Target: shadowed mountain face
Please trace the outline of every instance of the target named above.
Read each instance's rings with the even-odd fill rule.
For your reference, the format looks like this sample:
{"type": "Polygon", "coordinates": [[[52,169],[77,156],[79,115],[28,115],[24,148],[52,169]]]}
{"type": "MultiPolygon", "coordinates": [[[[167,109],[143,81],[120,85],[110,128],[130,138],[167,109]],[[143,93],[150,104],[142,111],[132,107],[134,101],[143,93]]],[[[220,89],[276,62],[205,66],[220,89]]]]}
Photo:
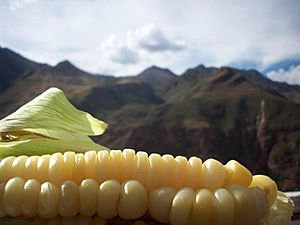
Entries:
{"type": "Polygon", "coordinates": [[[299,87],[270,81],[254,70],[246,71],[229,68],[207,68],[202,65],[188,70],[180,76],[175,75],[169,70],[156,67],[150,67],[137,76],[119,78],[106,76],[96,76],[80,70],[67,61],[62,62],[53,67],[34,63],[7,49],[0,49],[0,88],[0,118],[4,117],[51,86],[55,86],[63,90],[71,101],[78,107],[109,123],[109,127],[106,133],[102,136],[95,138],[96,141],[113,149],[131,148],[164,154],[169,153],[176,155],[180,154],[188,157],[195,155],[205,159],[213,156],[224,163],[231,159],[239,160],[256,173],[267,173],[277,181],[281,190],[294,190],[300,188],[300,172],[299,168],[300,156],[300,122],[299,87]]]}

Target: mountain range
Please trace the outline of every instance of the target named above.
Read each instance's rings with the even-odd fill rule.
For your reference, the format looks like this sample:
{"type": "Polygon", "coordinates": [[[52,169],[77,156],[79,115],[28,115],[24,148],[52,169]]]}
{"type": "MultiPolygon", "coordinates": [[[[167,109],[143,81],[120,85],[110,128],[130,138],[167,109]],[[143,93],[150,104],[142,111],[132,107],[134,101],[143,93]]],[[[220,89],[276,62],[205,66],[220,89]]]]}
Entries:
{"type": "Polygon", "coordinates": [[[182,75],[176,75],[169,70],[153,66],[148,68],[135,76],[119,77],[91,74],[78,68],[68,61],[61,62],[54,66],[34,62],[6,48],[0,48],[0,119],[6,116],[50,87],[54,86],[62,89],[73,104],[77,107],[88,112],[109,124],[109,128],[105,134],[94,140],[112,149],[133,148],[137,150],[145,150],[149,153],[156,152],[162,154],[170,153],[174,155],[199,156],[204,160],[213,157],[225,163],[231,159],[239,160],[255,173],[265,173],[275,179],[282,190],[295,190],[300,188],[300,86],[271,81],[257,71],[253,70],[243,70],[227,67],[215,68],[202,65],[186,70],[182,75]]]}

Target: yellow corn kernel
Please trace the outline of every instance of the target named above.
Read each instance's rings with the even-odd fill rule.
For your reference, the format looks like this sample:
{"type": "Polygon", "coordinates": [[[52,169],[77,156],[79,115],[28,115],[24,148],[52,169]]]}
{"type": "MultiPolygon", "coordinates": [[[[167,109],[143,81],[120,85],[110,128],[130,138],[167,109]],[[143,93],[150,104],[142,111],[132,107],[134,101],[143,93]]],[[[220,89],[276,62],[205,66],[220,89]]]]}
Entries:
{"type": "Polygon", "coordinates": [[[251,183],[252,179],[252,173],[245,167],[235,160],[230,160],[225,166],[226,171],[226,175],[225,184],[227,186],[234,184],[238,184],[244,186],[244,187],[248,187],[251,183]]]}
{"type": "Polygon", "coordinates": [[[20,203],[22,206],[21,210],[23,215],[27,217],[35,217],[37,214],[38,202],[41,185],[37,180],[33,179],[30,179],[25,182],[22,193],[22,199],[20,202],[20,203]]]}
{"type": "Polygon", "coordinates": [[[53,184],[49,182],[46,182],[41,185],[41,189],[39,194],[38,207],[38,214],[40,217],[48,219],[56,217],[58,213],[59,193],[59,189],[53,184]]]}
{"type": "Polygon", "coordinates": [[[97,212],[100,217],[105,219],[109,219],[114,217],[118,215],[117,206],[118,208],[118,202],[120,197],[121,187],[120,183],[116,180],[109,180],[104,182],[99,186],[97,194],[97,212]]]}
{"type": "Polygon", "coordinates": [[[154,219],[162,223],[168,223],[169,221],[169,212],[174,198],[176,194],[176,190],[172,188],[166,187],[162,188],[159,188],[154,191],[149,195],[149,199],[148,208],[149,212],[154,219]]]}
{"type": "Polygon", "coordinates": [[[73,173],[75,162],[75,153],[70,151],[69,152],[65,152],[63,155],[64,161],[64,180],[72,180],[73,178],[73,173]]]}
{"type": "Polygon", "coordinates": [[[206,189],[200,189],[195,193],[195,197],[193,202],[193,206],[190,219],[190,225],[210,225],[212,221],[213,217],[215,213],[215,200],[214,196],[210,190],[206,189]]]}
{"type": "Polygon", "coordinates": [[[162,176],[164,167],[162,158],[161,157],[159,154],[154,153],[149,156],[149,171],[146,188],[147,191],[150,192],[158,187],[161,181],[162,176]]]}
{"type": "Polygon", "coordinates": [[[64,158],[62,154],[60,153],[55,153],[51,155],[49,163],[49,178],[50,182],[56,185],[61,185],[62,181],[63,183],[64,175],[64,158]]]}
{"type": "Polygon", "coordinates": [[[119,216],[123,219],[137,219],[144,215],[146,213],[148,204],[147,194],[145,188],[138,182],[134,180],[132,180],[122,183],[120,195],[120,199],[118,205],[118,212],[119,216]]]}
{"type": "Polygon", "coordinates": [[[11,177],[11,175],[12,165],[14,161],[17,158],[13,156],[12,156],[4,158],[0,162],[0,183],[8,181],[11,177]]]}
{"type": "Polygon", "coordinates": [[[97,154],[96,174],[96,178],[97,182],[101,183],[110,178],[111,170],[111,162],[110,155],[108,151],[99,151],[97,154]]]}
{"type": "Polygon", "coordinates": [[[255,223],[253,224],[262,224],[266,222],[268,217],[269,211],[268,200],[266,195],[263,190],[262,190],[258,187],[254,187],[249,189],[254,199],[255,209],[255,219],[254,217],[255,223]]]}
{"type": "Polygon", "coordinates": [[[39,157],[37,164],[37,177],[40,183],[45,183],[43,182],[49,181],[49,163],[51,156],[49,155],[43,155],[39,157]]]}
{"type": "Polygon", "coordinates": [[[189,172],[187,180],[187,186],[193,188],[194,190],[198,189],[201,185],[202,171],[202,160],[196,157],[191,157],[189,160],[189,168],[188,170],[189,172]]]}
{"type": "Polygon", "coordinates": [[[225,170],[223,164],[218,161],[214,159],[208,159],[203,163],[202,170],[202,176],[203,174],[202,181],[202,187],[205,188],[212,190],[215,190],[223,186],[224,185],[225,177],[225,170]]]}
{"type": "Polygon", "coordinates": [[[96,151],[89,151],[84,154],[85,158],[85,178],[89,178],[94,179],[95,177],[96,168],[97,160],[97,155],[96,151]]]}
{"type": "Polygon", "coordinates": [[[169,216],[170,218],[170,224],[175,225],[188,225],[190,221],[190,215],[192,210],[195,193],[194,193],[193,189],[189,188],[183,188],[177,192],[172,202],[172,204],[169,216]]]}
{"type": "Polygon", "coordinates": [[[123,157],[122,168],[121,173],[122,173],[120,182],[127,181],[127,180],[131,180],[133,177],[133,175],[135,167],[136,162],[134,161],[136,160],[135,151],[131,149],[124,149],[123,152],[123,157]]]}
{"type": "Polygon", "coordinates": [[[266,193],[268,199],[268,203],[270,207],[275,201],[277,196],[277,186],[275,182],[269,177],[264,175],[254,175],[252,181],[250,185],[250,187],[254,187],[256,186],[260,188],[266,193]]]}
{"type": "Polygon", "coordinates": [[[79,187],[79,195],[80,209],[80,213],[85,216],[90,216],[94,215],[97,211],[97,198],[98,184],[95,180],[91,179],[86,179],[82,181],[79,187]]]}
{"type": "Polygon", "coordinates": [[[74,216],[78,213],[79,209],[79,190],[78,186],[75,182],[68,180],[70,181],[66,181],[60,186],[59,190],[60,191],[59,208],[59,215],[60,215],[64,217],[69,217],[74,216]]]}
{"type": "Polygon", "coordinates": [[[176,168],[175,177],[176,177],[173,181],[173,186],[176,190],[180,190],[178,189],[185,187],[185,183],[186,184],[189,171],[187,170],[189,169],[188,162],[186,158],[186,157],[181,156],[177,156],[175,159],[176,164],[176,168]]]}
{"type": "Polygon", "coordinates": [[[234,206],[235,210],[234,217],[233,225],[242,225],[240,224],[249,225],[253,225],[255,214],[254,208],[255,206],[255,202],[253,196],[250,191],[250,190],[240,185],[232,185],[227,188],[233,197],[234,201],[234,206]]]}
{"type": "Polygon", "coordinates": [[[173,156],[168,154],[162,156],[162,159],[165,166],[164,174],[162,177],[160,187],[173,187],[173,184],[174,180],[178,179],[176,177],[176,171],[177,167],[176,166],[176,162],[173,156]]]}
{"type": "Polygon", "coordinates": [[[118,150],[112,150],[108,153],[110,154],[111,164],[111,170],[110,179],[116,179],[120,181],[121,179],[121,174],[122,164],[123,158],[122,151],[118,150]]]}
{"type": "Polygon", "coordinates": [[[22,199],[22,195],[24,184],[25,183],[24,179],[17,177],[15,177],[11,179],[6,183],[4,192],[3,201],[5,210],[8,215],[12,217],[20,216],[21,214],[21,205],[20,203],[22,199]]]}
{"type": "Polygon", "coordinates": [[[145,152],[139,151],[141,152],[137,152],[136,157],[136,163],[133,178],[138,181],[143,185],[146,186],[147,182],[147,179],[149,175],[149,167],[150,167],[149,163],[148,154],[145,152]]]}
{"type": "Polygon", "coordinates": [[[215,205],[215,211],[213,219],[211,225],[220,225],[229,224],[227,225],[233,224],[235,208],[234,207],[234,200],[232,196],[229,191],[223,188],[220,188],[214,192],[215,200],[216,198],[215,205]]]}

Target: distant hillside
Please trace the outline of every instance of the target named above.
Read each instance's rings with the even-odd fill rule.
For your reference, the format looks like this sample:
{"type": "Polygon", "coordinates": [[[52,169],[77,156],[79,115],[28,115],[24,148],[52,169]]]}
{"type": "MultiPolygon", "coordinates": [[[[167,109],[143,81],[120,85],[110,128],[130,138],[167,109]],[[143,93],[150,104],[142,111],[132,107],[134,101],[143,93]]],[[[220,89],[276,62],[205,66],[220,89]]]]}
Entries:
{"type": "Polygon", "coordinates": [[[300,171],[299,167],[300,157],[300,97],[300,91],[299,86],[294,86],[268,80],[255,70],[239,70],[227,67],[217,68],[208,68],[202,65],[189,69],[181,75],[175,75],[169,70],[152,66],[136,76],[119,78],[108,76],[94,75],[81,70],[68,61],[64,61],[54,66],[44,65],[33,62],[7,49],[0,48],[0,118],[4,117],[51,86],[55,86],[63,90],[71,101],[78,107],[109,123],[109,127],[106,133],[95,140],[113,149],[121,149],[127,147],[153,152],[179,154],[190,156],[194,155],[204,158],[214,157],[225,163],[229,159],[236,159],[242,162],[256,173],[261,172],[266,173],[276,179],[281,189],[286,190],[294,190],[300,188],[300,171]]]}

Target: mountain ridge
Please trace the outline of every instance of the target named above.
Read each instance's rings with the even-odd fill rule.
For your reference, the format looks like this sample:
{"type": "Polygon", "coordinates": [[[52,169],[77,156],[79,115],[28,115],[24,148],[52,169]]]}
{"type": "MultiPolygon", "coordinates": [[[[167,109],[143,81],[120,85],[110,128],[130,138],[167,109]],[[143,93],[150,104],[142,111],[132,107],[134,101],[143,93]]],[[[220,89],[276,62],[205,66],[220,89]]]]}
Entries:
{"type": "MultiPolygon", "coordinates": [[[[138,76],[118,77],[90,74],[78,68],[68,61],[63,61],[54,66],[43,65],[32,68],[26,62],[19,73],[15,72],[15,76],[6,88],[0,91],[0,119],[9,114],[45,90],[52,86],[62,89],[73,104],[80,109],[84,110],[105,121],[110,125],[104,135],[95,138],[95,141],[114,149],[133,148],[137,150],[145,150],[149,153],[155,152],[162,154],[170,153],[174,155],[197,156],[203,159],[214,157],[224,163],[230,159],[237,159],[248,167],[255,173],[266,173],[276,180],[280,188],[284,190],[294,190],[300,187],[300,172],[298,167],[300,160],[300,108],[298,87],[287,86],[259,77],[259,72],[252,70],[240,70],[228,67],[214,68],[208,68],[202,65],[189,69],[180,75],[175,75],[169,70],[153,66],[143,71],[138,76]],[[153,77],[163,78],[153,82],[153,77]]],[[[0,63],[0,83],[7,77],[7,68],[12,69],[19,65],[23,65],[17,54],[10,56],[4,60],[15,62],[4,65],[0,63]]]]}

